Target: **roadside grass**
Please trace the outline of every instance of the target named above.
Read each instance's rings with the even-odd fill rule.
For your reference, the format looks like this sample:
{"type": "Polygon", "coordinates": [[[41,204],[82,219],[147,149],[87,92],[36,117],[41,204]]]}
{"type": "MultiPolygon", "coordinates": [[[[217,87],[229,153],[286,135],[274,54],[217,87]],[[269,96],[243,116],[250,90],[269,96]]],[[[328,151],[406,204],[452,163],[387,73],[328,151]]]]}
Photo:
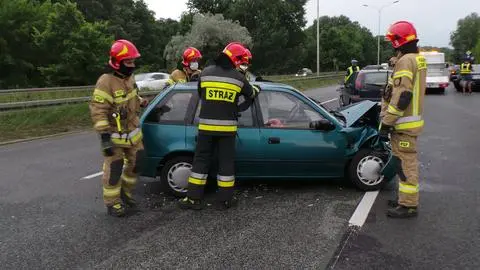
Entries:
{"type": "MultiPolygon", "coordinates": [[[[61,105],[49,107],[25,109],[19,110],[0,112],[0,142],[56,134],[66,132],[87,130],[92,128],[92,124],[88,107],[88,103],[61,105]]],[[[341,77],[334,79],[314,79],[293,81],[284,83],[292,86],[297,89],[302,91],[315,88],[337,84],[341,77]]],[[[44,95],[45,99],[56,98],[62,98],[62,96],[52,96],[44,95]]],[[[84,91],[80,96],[87,96],[91,94],[91,91],[84,91]]],[[[48,94],[46,93],[37,93],[40,94],[48,94]]]]}
{"type": "Polygon", "coordinates": [[[38,108],[23,110],[8,111],[0,113],[0,142],[12,140],[29,138],[79,130],[84,130],[92,127],[88,106],[88,103],[80,103],[82,104],[62,105],[50,107],[38,108]]]}
{"type": "Polygon", "coordinates": [[[0,93],[0,103],[7,103],[27,101],[38,100],[45,100],[58,99],[80,97],[84,97],[89,96],[93,93],[93,89],[83,90],[72,90],[52,91],[30,92],[8,93],[0,93]]]}

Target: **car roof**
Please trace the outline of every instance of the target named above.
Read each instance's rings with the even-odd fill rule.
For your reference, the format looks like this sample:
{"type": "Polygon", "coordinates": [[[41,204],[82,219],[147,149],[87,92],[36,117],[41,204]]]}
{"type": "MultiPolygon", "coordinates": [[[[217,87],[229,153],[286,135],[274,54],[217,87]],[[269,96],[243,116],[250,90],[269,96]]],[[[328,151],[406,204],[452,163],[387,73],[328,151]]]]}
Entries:
{"type": "MultiPolygon", "coordinates": [[[[255,82],[250,82],[260,87],[263,91],[264,89],[268,90],[275,90],[284,89],[299,92],[298,90],[291,86],[283,83],[274,82],[258,81],[253,81],[255,82]]],[[[198,82],[194,81],[196,82],[190,82],[178,84],[175,84],[175,85],[174,89],[181,90],[196,90],[198,85],[198,82]]]]}
{"type": "Polygon", "coordinates": [[[362,73],[369,73],[384,72],[393,72],[393,70],[380,68],[381,69],[363,69],[359,71],[362,73]]]}

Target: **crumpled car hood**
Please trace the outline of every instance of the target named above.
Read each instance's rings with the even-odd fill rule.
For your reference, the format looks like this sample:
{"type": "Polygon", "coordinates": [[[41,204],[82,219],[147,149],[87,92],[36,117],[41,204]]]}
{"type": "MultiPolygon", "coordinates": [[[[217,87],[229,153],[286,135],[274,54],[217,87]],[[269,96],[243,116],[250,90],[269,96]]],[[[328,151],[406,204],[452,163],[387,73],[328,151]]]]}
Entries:
{"type": "Polygon", "coordinates": [[[338,110],[338,112],[342,114],[345,118],[346,122],[346,127],[349,127],[356,123],[361,117],[367,113],[373,108],[377,106],[378,106],[377,102],[369,101],[370,100],[366,100],[364,101],[363,101],[346,106],[338,110]]]}

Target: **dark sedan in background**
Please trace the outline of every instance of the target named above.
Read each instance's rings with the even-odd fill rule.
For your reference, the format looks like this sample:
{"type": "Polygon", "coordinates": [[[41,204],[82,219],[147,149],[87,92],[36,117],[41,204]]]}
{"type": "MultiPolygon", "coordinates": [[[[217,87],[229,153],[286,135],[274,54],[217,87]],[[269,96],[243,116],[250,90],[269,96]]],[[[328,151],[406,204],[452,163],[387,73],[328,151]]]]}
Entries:
{"type": "Polygon", "coordinates": [[[361,101],[365,100],[369,100],[377,102],[381,102],[381,91],[386,85],[388,81],[389,76],[391,76],[392,70],[382,69],[367,69],[353,74],[346,83],[337,90],[340,94],[339,99],[340,106],[344,106],[361,101]]]}

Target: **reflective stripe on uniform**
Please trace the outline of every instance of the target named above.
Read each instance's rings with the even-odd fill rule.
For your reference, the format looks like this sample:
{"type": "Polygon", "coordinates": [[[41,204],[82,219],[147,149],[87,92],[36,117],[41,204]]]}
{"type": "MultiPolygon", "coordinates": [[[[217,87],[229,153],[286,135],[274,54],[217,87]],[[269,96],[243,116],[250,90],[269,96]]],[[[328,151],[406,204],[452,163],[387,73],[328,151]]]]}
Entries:
{"type": "Polygon", "coordinates": [[[107,127],[109,126],[109,122],[106,120],[100,120],[96,122],[94,126],[96,128],[107,127]]]}
{"type": "Polygon", "coordinates": [[[394,80],[395,79],[403,77],[406,77],[410,79],[411,80],[413,80],[413,73],[411,71],[407,70],[400,70],[396,72],[395,72],[393,76],[394,80]]]}
{"type": "Polygon", "coordinates": [[[188,182],[192,184],[199,185],[206,185],[207,180],[205,179],[199,179],[191,176],[188,178],[188,182]]]}
{"type": "Polygon", "coordinates": [[[138,96],[137,90],[136,89],[126,95],[126,97],[118,97],[114,98],[114,102],[118,104],[120,104],[128,101],[129,100],[138,96]]]}
{"type": "Polygon", "coordinates": [[[128,145],[134,144],[140,140],[142,139],[143,135],[139,127],[130,132],[129,134],[125,133],[121,135],[118,133],[112,133],[111,138],[112,142],[117,145],[130,146],[128,145]]]}
{"type": "Polygon", "coordinates": [[[190,176],[197,179],[207,179],[208,175],[207,174],[203,174],[199,173],[191,172],[190,176]]]}
{"type": "Polygon", "coordinates": [[[221,82],[207,81],[203,81],[203,77],[202,79],[200,88],[217,88],[235,91],[236,92],[241,92],[241,87],[240,87],[237,85],[229,83],[221,82]]]}
{"type": "Polygon", "coordinates": [[[121,188],[121,186],[117,186],[119,187],[115,187],[109,188],[103,187],[103,196],[106,197],[116,197],[120,196],[121,188]]]}
{"type": "Polygon", "coordinates": [[[410,194],[415,194],[419,192],[419,185],[412,185],[404,183],[399,182],[399,191],[403,193],[410,194]]]}
{"type": "Polygon", "coordinates": [[[200,130],[207,131],[226,132],[233,132],[237,131],[237,126],[221,126],[211,125],[199,124],[198,129],[200,130]]]}
{"type": "Polygon", "coordinates": [[[243,82],[233,78],[222,77],[214,76],[205,76],[203,77],[202,78],[202,82],[209,82],[207,81],[220,82],[227,83],[236,85],[241,88],[245,85],[244,84],[243,82]]]}
{"type": "Polygon", "coordinates": [[[224,120],[206,119],[200,118],[199,121],[200,124],[212,125],[227,126],[235,126],[237,125],[237,121],[235,120],[224,120]]]}
{"type": "Polygon", "coordinates": [[[235,183],[235,178],[232,174],[232,176],[227,176],[217,175],[217,184],[219,187],[223,187],[227,188],[229,187],[233,187],[235,183]]]}
{"type": "Polygon", "coordinates": [[[237,121],[233,120],[222,120],[208,119],[204,119],[200,118],[199,120],[199,124],[198,129],[201,130],[207,131],[228,132],[233,132],[237,131],[237,121]]]}
{"type": "Polygon", "coordinates": [[[100,102],[102,101],[96,99],[99,97],[106,100],[110,103],[113,103],[113,98],[110,94],[105,91],[101,90],[97,88],[96,88],[93,93],[94,99],[95,101],[100,102]]]}
{"type": "Polygon", "coordinates": [[[395,115],[399,116],[403,116],[404,114],[404,112],[399,110],[392,105],[389,105],[387,111],[388,112],[395,115]]]}
{"type": "Polygon", "coordinates": [[[137,178],[135,177],[131,177],[124,174],[121,175],[121,179],[123,179],[126,183],[134,185],[132,184],[135,184],[137,182],[137,178]]]}
{"type": "Polygon", "coordinates": [[[395,124],[395,130],[403,130],[419,128],[424,126],[424,120],[419,120],[421,121],[408,122],[399,124],[395,124]]]}

